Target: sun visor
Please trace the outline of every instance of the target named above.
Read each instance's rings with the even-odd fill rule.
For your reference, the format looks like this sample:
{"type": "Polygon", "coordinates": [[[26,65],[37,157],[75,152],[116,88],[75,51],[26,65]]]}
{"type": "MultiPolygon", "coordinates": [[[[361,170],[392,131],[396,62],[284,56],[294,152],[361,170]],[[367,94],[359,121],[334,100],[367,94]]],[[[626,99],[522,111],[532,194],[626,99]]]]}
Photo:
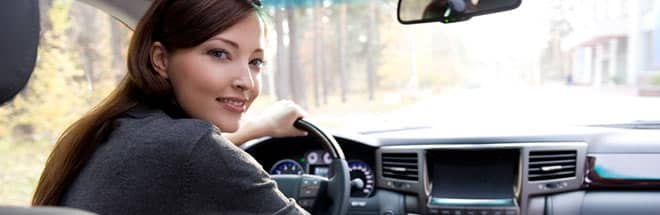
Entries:
{"type": "Polygon", "coordinates": [[[10,100],[25,87],[34,68],[36,60],[40,29],[39,8],[38,0],[11,0],[9,1],[3,1],[3,5],[0,8],[0,44],[0,105],[10,100]]]}

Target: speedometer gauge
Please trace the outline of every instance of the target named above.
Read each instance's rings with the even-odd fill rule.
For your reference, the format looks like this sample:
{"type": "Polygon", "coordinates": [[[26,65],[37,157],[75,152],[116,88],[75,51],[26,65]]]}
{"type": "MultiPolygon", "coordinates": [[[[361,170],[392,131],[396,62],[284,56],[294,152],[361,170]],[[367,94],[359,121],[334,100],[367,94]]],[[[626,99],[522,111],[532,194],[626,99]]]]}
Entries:
{"type": "Polygon", "coordinates": [[[287,175],[285,174],[294,175],[302,175],[303,173],[303,169],[301,165],[295,161],[290,159],[285,159],[277,162],[273,165],[270,171],[270,174],[275,175],[287,175]]]}
{"type": "Polygon", "coordinates": [[[370,195],[374,188],[375,183],[375,179],[374,174],[370,167],[365,163],[361,161],[349,161],[348,165],[350,169],[351,189],[351,197],[367,197],[370,195]]]}

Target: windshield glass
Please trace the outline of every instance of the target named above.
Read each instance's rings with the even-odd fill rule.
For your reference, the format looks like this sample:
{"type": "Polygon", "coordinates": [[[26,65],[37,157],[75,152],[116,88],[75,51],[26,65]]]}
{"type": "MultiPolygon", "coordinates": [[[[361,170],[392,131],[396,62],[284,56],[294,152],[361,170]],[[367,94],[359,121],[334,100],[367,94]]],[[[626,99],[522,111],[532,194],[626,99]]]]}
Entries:
{"type": "Polygon", "coordinates": [[[275,4],[267,9],[272,18],[271,29],[276,30],[271,39],[275,57],[269,62],[270,72],[265,77],[271,85],[266,87],[270,99],[283,98],[292,99],[309,109],[313,119],[324,126],[363,130],[416,126],[436,126],[466,124],[533,124],[584,125],[659,119],[660,93],[660,5],[655,1],[632,1],[618,0],[598,1],[540,0],[525,1],[517,10],[474,18],[466,22],[451,24],[432,23],[416,25],[401,25],[396,20],[396,1],[351,1],[342,4],[335,1],[295,5],[275,4]]]}
{"type": "MultiPolygon", "coordinates": [[[[295,101],[309,111],[309,120],[325,128],[347,130],[355,132],[425,126],[518,125],[530,126],[551,125],[585,125],[660,120],[660,2],[651,0],[525,0],[517,10],[471,18],[465,22],[451,24],[433,23],[414,25],[400,25],[396,19],[397,0],[312,0],[291,4],[286,1],[264,0],[263,8],[268,30],[268,58],[262,78],[263,91],[248,114],[256,114],[277,100],[286,99],[295,101]]],[[[67,0],[40,0],[42,31],[36,69],[26,89],[11,102],[0,107],[0,158],[0,184],[12,186],[0,186],[0,204],[27,205],[52,145],[65,128],[109,94],[126,72],[126,54],[131,31],[106,13],[79,1],[67,0]]]]}

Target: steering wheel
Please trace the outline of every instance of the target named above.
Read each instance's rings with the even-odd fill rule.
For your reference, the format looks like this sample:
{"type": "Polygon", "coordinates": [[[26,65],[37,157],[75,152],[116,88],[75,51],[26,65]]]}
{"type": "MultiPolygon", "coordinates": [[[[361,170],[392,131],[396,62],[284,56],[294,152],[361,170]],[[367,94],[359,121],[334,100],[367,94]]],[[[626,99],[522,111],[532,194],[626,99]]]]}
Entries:
{"type": "Polygon", "coordinates": [[[294,124],[294,127],[305,131],[320,142],[324,149],[328,151],[332,159],[328,176],[328,178],[319,176],[305,174],[301,175],[275,175],[271,176],[276,182],[278,187],[286,196],[296,199],[299,205],[315,214],[341,215],[346,214],[349,206],[350,184],[349,182],[350,178],[349,169],[343,151],[333,136],[330,135],[311,123],[302,119],[297,119],[294,124]]]}

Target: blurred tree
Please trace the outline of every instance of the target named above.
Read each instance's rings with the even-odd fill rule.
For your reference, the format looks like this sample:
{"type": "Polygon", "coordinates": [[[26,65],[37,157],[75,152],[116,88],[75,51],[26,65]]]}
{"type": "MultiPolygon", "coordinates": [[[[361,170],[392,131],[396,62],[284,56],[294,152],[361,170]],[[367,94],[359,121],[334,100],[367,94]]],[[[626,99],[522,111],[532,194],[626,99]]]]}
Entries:
{"type": "Polygon", "coordinates": [[[543,51],[540,58],[540,65],[543,78],[558,80],[565,80],[569,75],[570,69],[566,69],[565,67],[569,66],[567,59],[562,56],[561,45],[561,41],[565,39],[573,30],[572,24],[567,17],[570,10],[573,10],[570,3],[565,0],[561,0],[557,1],[551,1],[549,9],[552,15],[549,20],[550,24],[549,23],[548,35],[550,35],[547,42],[547,47],[543,51]]]}
{"type": "Polygon", "coordinates": [[[338,57],[338,69],[340,92],[341,100],[343,103],[347,102],[348,85],[347,72],[347,64],[346,35],[347,27],[346,23],[347,19],[347,3],[341,2],[338,7],[339,12],[339,20],[337,26],[337,34],[338,32],[337,41],[337,46],[336,46],[338,57]]]}
{"type": "Polygon", "coordinates": [[[42,139],[49,141],[54,141],[57,132],[61,132],[63,128],[75,118],[76,108],[82,106],[83,101],[78,99],[84,91],[79,90],[82,86],[73,78],[84,76],[83,71],[77,67],[77,54],[65,51],[72,45],[67,40],[66,35],[71,26],[68,17],[72,2],[64,0],[55,0],[51,4],[47,14],[48,23],[42,31],[43,35],[38,50],[38,58],[34,73],[27,88],[17,96],[16,100],[9,107],[12,113],[10,126],[13,134],[19,138],[42,139]]]}
{"type": "Polygon", "coordinates": [[[25,90],[20,93],[12,103],[0,108],[0,121],[4,126],[0,127],[0,137],[13,137],[28,141],[42,141],[53,143],[59,134],[70,124],[108,94],[116,85],[118,80],[112,68],[118,65],[125,66],[125,56],[118,56],[122,60],[117,60],[113,50],[117,49],[121,50],[126,48],[128,39],[128,31],[124,29],[122,35],[117,35],[115,43],[111,43],[112,24],[117,22],[113,20],[106,14],[86,4],[75,3],[71,0],[59,0],[45,1],[41,0],[40,4],[43,13],[42,18],[42,33],[38,50],[38,57],[33,75],[25,90]]]}
{"type": "Polygon", "coordinates": [[[377,55],[375,49],[376,44],[378,43],[377,36],[377,22],[376,24],[377,13],[376,0],[371,0],[368,4],[367,18],[368,22],[367,29],[367,38],[366,42],[367,46],[366,56],[367,66],[366,70],[367,74],[368,98],[370,101],[374,101],[374,94],[376,82],[375,78],[376,78],[375,72],[376,68],[375,61],[376,63],[377,55]]]}
{"type": "Polygon", "coordinates": [[[322,61],[323,59],[323,38],[322,19],[324,15],[322,4],[322,1],[317,1],[314,3],[313,14],[313,31],[314,35],[313,42],[314,45],[313,50],[313,86],[312,86],[314,94],[314,105],[319,108],[321,101],[321,94],[323,94],[323,99],[325,102],[326,92],[325,83],[322,79],[324,75],[324,70],[322,61]]]}
{"type": "Polygon", "coordinates": [[[275,82],[276,95],[278,99],[288,99],[292,96],[290,81],[290,71],[288,65],[288,61],[286,56],[288,55],[286,44],[285,38],[285,33],[284,28],[285,22],[284,13],[280,7],[276,7],[274,11],[274,22],[277,39],[276,55],[275,82]]]}
{"type": "Polygon", "coordinates": [[[292,97],[293,101],[302,106],[307,107],[306,80],[305,74],[302,70],[301,59],[299,55],[299,49],[301,41],[299,40],[298,29],[299,26],[297,20],[296,12],[296,8],[289,4],[286,11],[286,15],[289,33],[289,64],[290,80],[289,82],[292,88],[292,97]]]}
{"type": "Polygon", "coordinates": [[[107,17],[108,21],[111,22],[111,31],[110,29],[111,42],[112,56],[111,54],[112,62],[112,69],[115,75],[114,78],[116,82],[119,82],[123,77],[126,71],[126,54],[128,46],[128,42],[127,38],[131,38],[130,37],[131,32],[121,23],[116,21],[111,17],[107,17]]]}
{"type": "MultiPolygon", "coordinates": [[[[291,99],[305,105],[309,98],[314,107],[328,103],[328,97],[335,98],[345,104],[349,99],[349,95],[359,97],[363,95],[365,100],[373,101],[379,96],[379,92],[399,90],[413,86],[428,87],[434,88],[438,85],[445,85],[456,80],[456,75],[452,73],[457,68],[442,67],[442,72],[438,72],[437,63],[453,66],[462,62],[453,62],[456,58],[446,58],[433,62],[433,55],[428,53],[435,44],[428,46],[430,35],[407,33],[408,29],[397,22],[395,14],[390,11],[396,10],[396,4],[379,0],[360,0],[356,1],[330,0],[313,1],[309,0],[276,0],[269,3],[269,11],[274,18],[277,46],[275,56],[274,77],[275,93],[279,99],[291,99]],[[422,38],[422,41],[411,41],[422,38]]],[[[422,27],[416,26],[415,31],[419,32],[422,27]]],[[[432,31],[422,30],[427,33],[432,31]]]]}

